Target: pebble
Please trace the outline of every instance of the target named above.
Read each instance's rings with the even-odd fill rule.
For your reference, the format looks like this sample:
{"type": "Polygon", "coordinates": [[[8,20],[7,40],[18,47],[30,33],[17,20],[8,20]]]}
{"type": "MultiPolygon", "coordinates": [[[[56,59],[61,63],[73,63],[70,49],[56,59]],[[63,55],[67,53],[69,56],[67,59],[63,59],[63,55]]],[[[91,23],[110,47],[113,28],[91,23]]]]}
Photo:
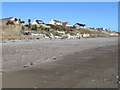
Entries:
{"type": "Polygon", "coordinates": [[[43,78],[46,78],[46,76],[43,76],[43,78]]]}
{"type": "Polygon", "coordinates": [[[28,65],[25,65],[23,66],[24,68],[29,67],[28,65]]]}
{"type": "Polygon", "coordinates": [[[56,74],[59,74],[57,71],[56,74]]]}
{"type": "Polygon", "coordinates": [[[53,57],[54,60],[56,60],[56,57],[53,57]]]}
{"type": "Polygon", "coordinates": [[[108,79],[104,79],[105,83],[107,80],[108,79]]]}
{"type": "Polygon", "coordinates": [[[120,81],[116,82],[119,84],[120,84],[120,81]]]}
{"type": "Polygon", "coordinates": [[[15,50],[18,51],[20,50],[15,50]]]}
{"type": "Polygon", "coordinates": [[[0,70],[1,73],[4,73],[4,71],[2,70],[0,70]]]}
{"type": "Polygon", "coordinates": [[[78,73],[78,71],[75,71],[75,73],[78,73]]]}
{"type": "Polygon", "coordinates": [[[116,76],[117,80],[119,77],[120,76],[116,76]]]}
{"type": "Polygon", "coordinates": [[[94,82],[95,82],[95,80],[91,80],[94,82]]]}
{"type": "Polygon", "coordinates": [[[30,65],[33,65],[33,63],[30,63],[30,65]]]}
{"type": "Polygon", "coordinates": [[[35,89],[37,89],[36,85],[34,88],[35,89]]]}
{"type": "Polygon", "coordinates": [[[47,83],[47,81],[44,81],[44,83],[47,83]]]}

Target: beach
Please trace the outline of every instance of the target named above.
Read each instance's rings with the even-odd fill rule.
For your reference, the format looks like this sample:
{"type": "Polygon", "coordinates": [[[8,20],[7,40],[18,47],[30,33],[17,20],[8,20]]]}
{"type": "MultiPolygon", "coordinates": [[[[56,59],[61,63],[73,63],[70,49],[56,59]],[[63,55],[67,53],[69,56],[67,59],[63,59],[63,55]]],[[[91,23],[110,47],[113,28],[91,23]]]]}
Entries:
{"type": "Polygon", "coordinates": [[[7,40],[2,43],[2,72],[1,70],[2,76],[2,87],[5,88],[118,88],[118,38],[116,37],[114,37],[109,38],[94,38],[72,39],[69,40],[64,38],[63,40],[57,39],[48,40],[50,39],[29,40],[15,40],[11,41],[7,40]]]}

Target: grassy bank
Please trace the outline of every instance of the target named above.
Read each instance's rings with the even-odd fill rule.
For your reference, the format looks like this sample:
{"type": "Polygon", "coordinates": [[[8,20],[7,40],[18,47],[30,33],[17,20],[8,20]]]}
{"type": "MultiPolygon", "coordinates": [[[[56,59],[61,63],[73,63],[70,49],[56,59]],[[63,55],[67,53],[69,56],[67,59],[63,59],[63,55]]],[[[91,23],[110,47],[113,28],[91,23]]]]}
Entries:
{"type": "Polygon", "coordinates": [[[29,35],[25,35],[22,33],[20,32],[31,31],[37,31],[35,32],[39,31],[43,32],[43,33],[46,37],[51,38],[51,35],[56,36],[62,37],[63,35],[62,33],[58,33],[60,32],[64,32],[65,33],[64,35],[68,35],[69,34],[71,36],[77,36],[79,33],[79,37],[81,34],[81,36],[85,34],[86,34],[90,35],[88,36],[93,38],[96,37],[116,37],[116,35],[111,35],[109,34],[114,32],[102,31],[100,31],[92,29],[86,29],[80,28],[82,29],[77,29],[74,27],[68,27],[56,25],[57,26],[52,25],[48,24],[50,25],[47,25],[47,27],[34,25],[4,25],[0,26],[2,29],[2,37],[0,37],[0,39],[10,39],[8,40],[15,39],[38,39],[43,38],[38,35],[39,36],[32,36],[31,34],[29,35]]]}

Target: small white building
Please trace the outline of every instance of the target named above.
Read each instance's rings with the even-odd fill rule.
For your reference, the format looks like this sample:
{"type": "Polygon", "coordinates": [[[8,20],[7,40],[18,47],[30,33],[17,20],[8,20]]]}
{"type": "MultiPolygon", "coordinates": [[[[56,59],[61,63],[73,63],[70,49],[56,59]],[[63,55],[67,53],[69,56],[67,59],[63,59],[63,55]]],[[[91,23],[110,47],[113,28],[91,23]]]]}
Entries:
{"type": "Polygon", "coordinates": [[[96,28],[96,30],[102,31],[106,31],[106,29],[104,28],[96,28]]]}
{"type": "Polygon", "coordinates": [[[55,25],[62,25],[62,22],[59,20],[50,19],[52,20],[48,23],[50,24],[55,25]]]}
{"type": "Polygon", "coordinates": [[[5,24],[9,21],[11,21],[15,24],[24,24],[20,22],[25,22],[20,19],[13,17],[8,17],[10,18],[5,18],[1,19],[3,24],[5,24]]]}
{"type": "Polygon", "coordinates": [[[73,25],[71,25],[67,22],[62,22],[59,20],[50,19],[52,20],[49,22],[49,24],[56,25],[66,26],[71,27],[73,25]]]}
{"type": "Polygon", "coordinates": [[[71,26],[69,22],[62,22],[62,26],[72,27],[72,24],[71,26]]]}
{"type": "Polygon", "coordinates": [[[84,24],[77,23],[73,26],[77,29],[84,28],[86,28],[86,25],[84,24]]]}
{"type": "Polygon", "coordinates": [[[45,23],[41,20],[37,20],[35,18],[32,24],[33,25],[44,25],[45,23]]]}

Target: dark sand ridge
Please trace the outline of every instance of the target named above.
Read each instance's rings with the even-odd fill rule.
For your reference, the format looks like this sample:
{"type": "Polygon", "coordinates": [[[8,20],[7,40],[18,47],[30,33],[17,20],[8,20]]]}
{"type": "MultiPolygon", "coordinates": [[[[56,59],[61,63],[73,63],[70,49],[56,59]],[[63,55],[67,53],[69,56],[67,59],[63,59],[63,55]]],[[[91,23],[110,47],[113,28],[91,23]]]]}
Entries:
{"type": "MultiPolygon", "coordinates": [[[[79,50],[75,52],[65,55],[60,58],[54,58],[50,60],[49,60],[45,63],[38,62],[38,63],[29,67],[24,68],[20,70],[15,70],[14,72],[11,68],[10,70],[12,71],[8,72],[3,72],[3,87],[8,88],[12,87],[13,88],[28,88],[41,87],[46,88],[48,87],[53,88],[57,87],[60,88],[64,87],[69,88],[76,88],[74,87],[86,88],[90,87],[91,88],[97,87],[98,88],[104,88],[110,87],[108,88],[113,88],[117,87],[117,78],[114,77],[117,76],[117,62],[118,58],[117,53],[117,44],[114,43],[117,42],[113,39],[111,39],[111,42],[108,38],[106,42],[109,43],[102,46],[98,46],[100,45],[104,45],[96,42],[98,42],[97,39],[95,41],[97,46],[93,48],[88,48],[85,50],[79,52],[79,50]]],[[[84,48],[85,48],[85,46],[81,46],[84,48]]],[[[91,42],[94,41],[94,40],[91,40],[91,42]]],[[[102,40],[105,41],[105,40],[106,39],[102,40]]],[[[88,42],[87,42],[88,44],[90,43],[88,42]]],[[[70,40],[69,43],[71,42],[70,40]]],[[[5,65],[3,68],[4,69],[5,65]]]]}

